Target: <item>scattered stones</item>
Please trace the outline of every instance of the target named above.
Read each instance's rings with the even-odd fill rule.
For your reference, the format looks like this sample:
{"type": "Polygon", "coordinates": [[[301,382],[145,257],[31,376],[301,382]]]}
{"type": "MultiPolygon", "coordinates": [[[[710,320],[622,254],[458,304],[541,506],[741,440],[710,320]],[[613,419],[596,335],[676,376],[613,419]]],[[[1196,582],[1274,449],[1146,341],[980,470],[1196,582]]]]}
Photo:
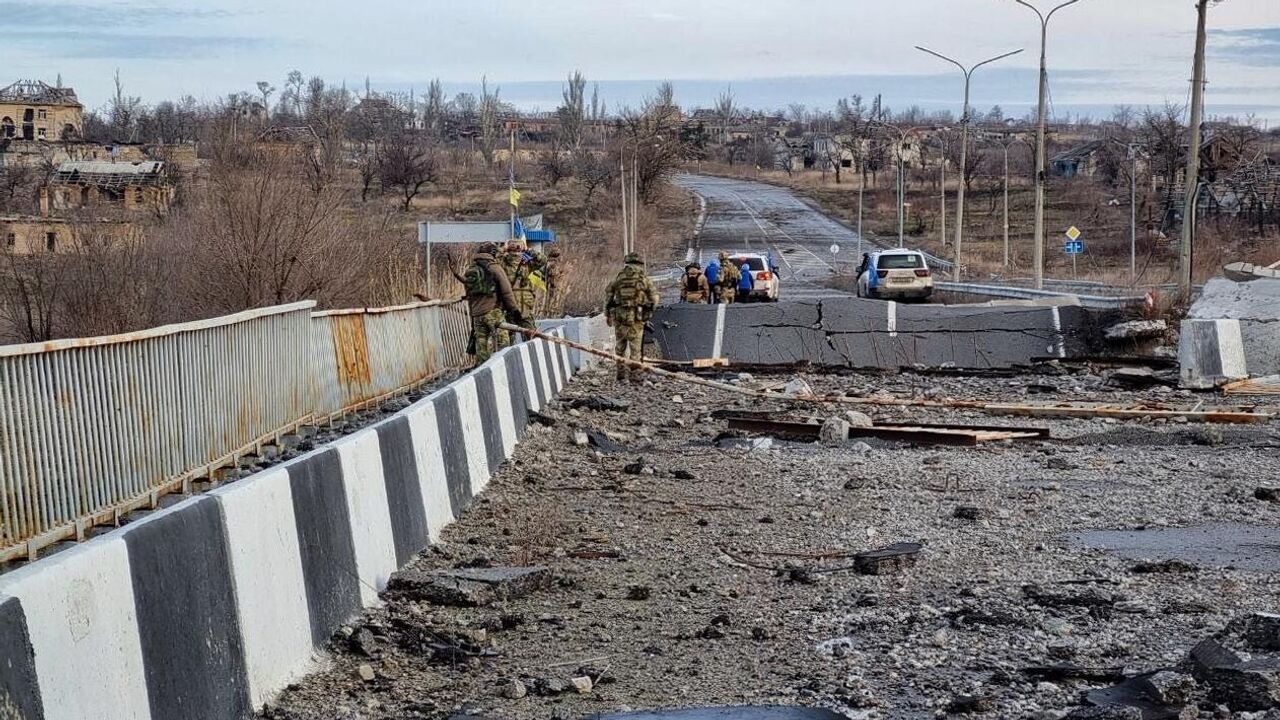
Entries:
{"type": "Polygon", "coordinates": [[[995,704],[989,697],[978,695],[968,695],[956,697],[948,705],[945,711],[949,714],[968,714],[989,712],[994,710],[995,704]]]}
{"type": "Polygon", "coordinates": [[[371,665],[367,664],[360,664],[357,669],[357,674],[360,679],[365,682],[372,682],[375,678],[375,672],[371,665]]]}
{"type": "Polygon", "coordinates": [[[1163,338],[1168,332],[1167,322],[1163,320],[1139,320],[1121,323],[1107,328],[1104,334],[1105,339],[1112,342],[1152,340],[1163,338]]]}
{"type": "Polygon", "coordinates": [[[1280,651],[1280,615],[1270,613],[1257,612],[1238,618],[1228,625],[1227,632],[1239,636],[1249,650],[1258,651],[1280,651]]]}
{"type": "Polygon", "coordinates": [[[1168,559],[1168,560],[1149,562],[1141,562],[1134,565],[1130,568],[1130,572],[1137,574],[1169,574],[1194,573],[1199,570],[1196,566],[1178,559],[1168,559]]]}
{"type": "Polygon", "coordinates": [[[745,450],[749,452],[764,452],[772,449],[774,444],[774,439],[769,437],[761,438],[751,438],[729,437],[717,440],[716,445],[723,449],[732,449],[745,450]]]}
{"type": "Polygon", "coordinates": [[[549,587],[552,579],[550,571],[545,567],[499,567],[428,571],[405,570],[392,574],[386,590],[389,596],[429,602],[438,605],[466,607],[486,606],[498,601],[519,598],[549,587]]]}
{"type": "Polygon", "coordinates": [[[953,518],[971,521],[979,521],[989,517],[988,511],[975,506],[958,506],[953,511],[953,518]]]}
{"type": "Polygon", "coordinates": [[[696,480],[695,474],[687,470],[679,469],[671,470],[671,477],[675,479],[689,481],[696,480]]]}
{"type": "Polygon", "coordinates": [[[587,676],[582,676],[580,677],[576,677],[570,680],[571,685],[578,694],[583,695],[591,693],[594,687],[594,684],[591,678],[587,676]]]}
{"type": "Polygon", "coordinates": [[[794,378],[786,384],[782,391],[782,396],[790,398],[810,398],[815,396],[813,389],[806,381],[800,378],[794,378]]]}
{"type": "Polygon", "coordinates": [[[1073,592],[1069,591],[1050,589],[1035,585],[1028,585],[1023,587],[1024,596],[1042,607],[1082,607],[1089,608],[1115,605],[1118,599],[1112,593],[1096,588],[1087,588],[1073,592]]]}
{"type": "Polygon", "coordinates": [[[518,679],[513,679],[503,683],[500,693],[502,697],[515,700],[525,698],[528,693],[528,689],[524,682],[518,679]]]}
{"type": "Polygon", "coordinates": [[[848,410],[844,413],[843,417],[848,423],[851,428],[869,428],[874,426],[874,422],[872,418],[866,414],[855,410],[848,410]]]}
{"type": "Polygon", "coordinates": [[[573,443],[575,446],[582,447],[586,447],[589,443],[589,436],[585,431],[579,430],[575,430],[572,437],[573,443]]]}
{"type": "Polygon", "coordinates": [[[826,420],[821,427],[819,438],[822,445],[828,447],[839,447],[848,441],[850,426],[849,422],[842,418],[838,417],[834,417],[826,420]]]}
{"type": "Polygon", "coordinates": [[[856,570],[862,575],[890,575],[899,573],[913,566],[922,547],[919,543],[899,543],[888,547],[855,555],[854,562],[856,570]]]}
{"type": "Polygon", "coordinates": [[[644,601],[649,600],[652,596],[652,588],[648,586],[637,585],[629,587],[627,595],[627,599],[633,601],[644,601]]]}
{"type": "Polygon", "coordinates": [[[1280,487],[1257,487],[1253,494],[1256,499],[1272,503],[1280,504],[1280,487]]]}
{"type": "Polygon", "coordinates": [[[632,403],[628,401],[605,396],[591,396],[584,398],[578,398],[569,402],[568,406],[572,409],[585,409],[593,411],[599,411],[622,412],[630,410],[632,403]]]}
{"type": "Polygon", "coordinates": [[[1196,688],[1196,681],[1192,676],[1169,670],[1164,670],[1137,678],[1140,687],[1151,700],[1159,704],[1168,706],[1183,705],[1189,703],[1196,688]]]}

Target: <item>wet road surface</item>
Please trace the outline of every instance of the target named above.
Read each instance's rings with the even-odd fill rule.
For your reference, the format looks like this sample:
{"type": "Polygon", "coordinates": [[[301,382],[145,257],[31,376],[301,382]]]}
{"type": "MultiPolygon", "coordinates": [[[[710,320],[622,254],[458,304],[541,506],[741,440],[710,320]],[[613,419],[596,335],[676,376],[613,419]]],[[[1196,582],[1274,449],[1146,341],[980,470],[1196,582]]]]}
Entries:
{"type": "MultiPolygon", "coordinates": [[[[839,271],[849,272],[848,265],[857,261],[859,244],[858,234],[806,204],[789,189],[759,182],[692,175],[679,175],[674,182],[681,187],[702,197],[706,203],[706,220],[700,237],[698,261],[703,265],[721,251],[771,252],[779,267],[783,300],[798,300],[844,294],[823,285],[839,271]],[[830,248],[837,244],[841,251],[833,256],[830,248]]],[[[867,250],[875,247],[868,240],[864,246],[867,250]]]]}

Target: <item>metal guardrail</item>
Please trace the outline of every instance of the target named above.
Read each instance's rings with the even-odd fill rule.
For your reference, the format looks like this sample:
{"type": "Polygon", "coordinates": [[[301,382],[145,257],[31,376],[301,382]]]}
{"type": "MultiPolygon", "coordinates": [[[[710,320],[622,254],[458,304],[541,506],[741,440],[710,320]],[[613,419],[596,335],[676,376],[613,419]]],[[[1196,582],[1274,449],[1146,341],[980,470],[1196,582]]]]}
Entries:
{"type": "Polygon", "coordinates": [[[1082,306],[1094,309],[1120,309],[1144,306],[1147,301],[1146,296],[1109,296],[1080,294],[1072,292],[1036,289],[1012,286],[948,282],[939,281],[935,283],[935,288],[942,291],[998,298],[1021,299],[1033,300],[1037,299],[1070,296],[1079,299],[1082,306]]]}
{"type": "Polygon", "coordinates": [[[107,337],[0,346],[0,561],[34,556],[42,548],[65,539],[82,539],[91,526],[118,522],[125,512],[156,505],[163,494],[189,490],[192,480],[209,475],[304,425],[321,423],[368,406],[464,366],[470,319],[464,301],[411,304],[394,308],[313,313],[314,302],[260,309],[220,318],[107,337]]]}

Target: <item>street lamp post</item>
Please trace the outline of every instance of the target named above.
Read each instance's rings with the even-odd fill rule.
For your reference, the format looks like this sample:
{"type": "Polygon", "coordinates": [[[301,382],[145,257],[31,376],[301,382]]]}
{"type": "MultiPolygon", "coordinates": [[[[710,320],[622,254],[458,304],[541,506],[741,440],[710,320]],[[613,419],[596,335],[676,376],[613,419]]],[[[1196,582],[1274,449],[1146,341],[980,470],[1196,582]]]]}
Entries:
{"type": "Polygon", "coordinates": [[[962,252],[967,172],[967,157],[969,126],[971,121],[970,112],[970,91],[972,74],[980,67],[1020,53],[1021,49],[1003,54],[983,61],[967,68],[958,61],[929,49],[919,46],[915,47],[921,51],[953,64],[961,70],[965,79],[963,112],[961,120],[962,130],[960,162],[959,171],[961,175],[957,201],[957,222],[955,246],[955,263],[953,269],[953,280],[960,281],[962,270],[962,252]]]}
{"type": "Polygon", "coordinates": [[[1046,175],[1047,123],[1046,119],[1048,86],[1047,51],[1048,24],[1053,15],[1058,11],[1080,0],[1070,0],[1055,7],[1047,14],[1043,13],[1036,7],[1025,0],[1015,0],[1018,4],[1028,7],[1038,15],[1041,25],[1041,44],[1037,123],[1038,127],[1037,134],[1035,188],[1035,234],[1033,252],[1033,260],[1036,289],[1044,289],[1044,256],[1046,247],[1045,224],[1046,175]]]}
{"type": "Polygon", "coordinates": [[[883,122],[875,121],[875,125],[896,134],[898,138],[895,153],[897,158],[898,174],[897,182],[898,186],[898,223],[899,247],[905,247],[905,199],[904,162],[903,153],[907,148],[907,138],[922,128],[916,127],[905,129],[883,122]]]}

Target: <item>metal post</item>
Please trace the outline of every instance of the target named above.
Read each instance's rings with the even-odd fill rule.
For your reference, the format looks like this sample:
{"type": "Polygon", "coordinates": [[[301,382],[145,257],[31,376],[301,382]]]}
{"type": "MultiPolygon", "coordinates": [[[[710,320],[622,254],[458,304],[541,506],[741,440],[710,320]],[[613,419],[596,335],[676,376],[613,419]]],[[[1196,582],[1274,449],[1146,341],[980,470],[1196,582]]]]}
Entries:
{"type": "Polygon", "coordinates": [[[903,180],[903,172],[904,166],[902,154],[902,146],[900,143],[897,154],[898,160],[898,224],[899,248],[905,248],[905,186],[903,180]]]}
{"type": "Polygon", "coordinates": [[[967,68],[956,60],[918,45],[917,49],[953,64],[961,70],[965,79],[963,112],[961,120],[962,128],[962,143],[959,169],[961,180],[958,190],[957,222],[955,248],[955,262],[953,268],[953,280],[960,282],[963,264],[962,249],[966,192],[968,136],[970,120],[970,91],[972,74],[980,67],[1020,53],[1021,49],[1007,53],[985,60],[967,68]]]}
{"type": "Polygon", "coordinates": [[[1206,30],[1208,0],[1197,0],[1198,21],[1195,51],[1190,124],[1190,139],[1185,184],[1186,196],[1184,206],[1180,256],[1179,288],[1184,297],[1190,294],[1193,280],[1192,253],[1196,221],[1196,203],[1199,191],[1200,151],[1202,136],[1203,103],[1205,72],[1206,30]]]}
{"type": "Polygon", "coordinates": [[[1041,45],[1038,102],[1035,188],[1035,234],[1033,246],[1033,260],[1036,289],[1043,289],[1046,242],[1045,209],[1047,178],[1046,161],[1047,137],[1047,106],[1048,84],[1047,59],[1047,30],[1049,21],[1056,12],[1080,0],[1070,0],[1057,6],[1046,15],[1025,0],[1014,0],[1019,4],[1026,6],[1035,12],[1040,20],[1041,28],[1041,45]]]}
{"type": "Polygon", "coordinates": [[[430,237],[430,225],[426,225],[426,283],[427,297],[432,299],[436,298],[433,291],[432,264],[432,245],[430,237]]]}
{"type": "Polygon", "coordinates": [[[1003,225],[1004,257],[1003,267],[1007,270],[1010,265],[1010,232],[1009,209],[1009,154],[1010,144],[1006,143],[1003,147],[1004,151],[1003,225]]]}
{"type": "Polygon", "coordinates": [[[865,178],[866,180],[865,168],[861,160],[859,164],[860,180],[859,184],[858,215],[857,233],[858,235],[858,258],[861,258],[863,247],[863,228],[864,206],[865,178]]]}
{"type": "Polygon", "coordinates": [[[941,247],[945,250],[947,243],[946,216],[947,212],[946,205],[946,161],[945,144],[941,159],[941,187],[940,198],[941,202],[940,223],[941,247]]]}
{"type": "Polygon", "coordinates": [[[1137,214],[1137,186],[1138,160],[1135,146],[1130,145],[1129,151],[1132,163],[1131,168],[1131,282],[1137,283],[1136,267],[1137,214]]]}

